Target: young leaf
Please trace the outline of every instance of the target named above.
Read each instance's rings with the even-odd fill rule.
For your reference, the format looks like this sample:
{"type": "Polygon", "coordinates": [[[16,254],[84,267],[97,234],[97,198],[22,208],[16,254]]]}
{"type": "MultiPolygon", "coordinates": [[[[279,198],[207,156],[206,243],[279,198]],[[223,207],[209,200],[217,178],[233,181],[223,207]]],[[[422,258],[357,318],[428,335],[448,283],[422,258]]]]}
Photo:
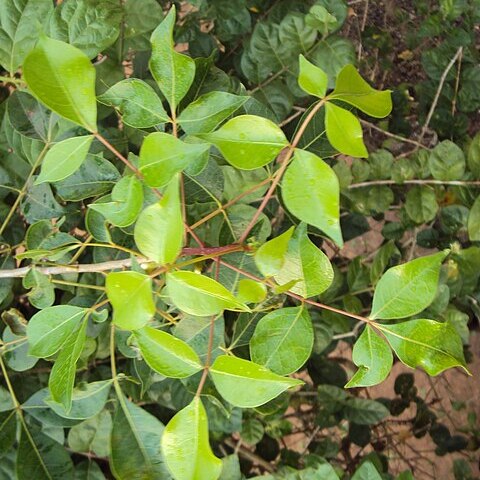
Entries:
{"type": "Polygon", "coordinates": [[[333,281],[334,272],[330,262],[328,258],[317,246],[312,243],[308,237],[306,224],[302,222],[297,227],[293,235],[288,244],[287,252],[284,258],[284,263],[281,269],[274,277],[278,284],[283,285],[293,281],[296,283],[289,289],[293,292],[305,298],[311,297],[326,291],[333,281]]]}
{"type": "Polygon", "coordinates": [[[166,283],[170,299],[179,309],[189,314],[199,316],[207,316],[219,314],[225,309],[237,311],[249,311],[248,307],[235,298],[231,292],[218,282],[210,278],[203,275],[188,271],[179,271],[166,274],[166,283]]]}
{"type": "Polygon", "coordinates": [[[110,380],[98,381],[79,386],[73,389],[71,400],[71,408],[67,411],[61,404],[57,403],[51,399],[46,399],[45,402],[55,413],[61,417],[74,420],[82,420],[94,417],[101,412],[107,402],[112,383],[111,378],[110,380]]]}
{"type": "Polygon", "coordinates": [[[340,226],[340,189],[338,179],[334,171],[322,160],[313,153],[298,149],[295,153],[294,159],[285,172],[282,184],[282,197],[288,210],[301,220],[322,230],[334,240],[339,246],[343,246],[342,232],[340,226]]]}
{"type": "Polygon", "coordinates": [[[312,350],[314,339],[314,334],[311,319],[307,309],[301,306],[285,308],[273,311],[261,318],[256,327],[250,342],[250,353],[252,361],[263,366],[280,375],[287,375],[300,369],[308,359],[312,350]]]}
{"type": "Polygon", "coordinates": [[[145,208],[141,213],[135,225],[134,236],[136,244],[141,253],[151,260],[161,265],[172,263],[177,258],[181,251],[183,242],[184,227],[180,199],[179,182],[177,177],[174,177],[166,189],[162,198],[156,203],[145,208]]]}
{"type": "Polygon", "coordinates": [[[239,169],[248,170],[259,168],[271,162],[288,143],[287,139],[281,129],[273,122],[265,118],[253,115],[241,115],[230,120],[215,132],[206,134],[198,134],[197,136],[214,144],[230,164],[239,169]]]}
{"type": "Polygon", "coordinates": [[[75,137],[67,139],[55,144],[48,152],[43,160],[40,174],[36,179],[35,184],[39,184],[45,182],[56,182],[64,179],[77,171],[87,156],[91,144],[93,140],[93,136],[84,136],[80,137],[75,137]]]}
{"type": "Polygon", "coordinates": [[[86,313],[86,309],[69,305],[57,305],[40,311],[31,318],[27,325],[27,335],[30,346],[29,354],[33,356],[42,358],[51,356],[57,352],[76,328],[86,313]]]}
{"type": "Polygon", "coordinates": [[[95,69],[86,55],[76,48],[68,44],[42,35],[36,46],[25,59],[23,66],[23,75],[31,92],[51,110],[92,132],[96,132],[97,110],[95,92],[95,69]]]}
{"type": "Polygon", "coordinates": [[[152,279],[146,275],[137,272],[129,271],[127,272],[112,272],[107,275],[106,282],[106,292],[109,300],[113,308],[113,323],[123,330],[135,330],[144,327],[153,316],[155,312],[155,306],[152,295],[152,279]]]}
{"type": "Polygon", "coordinates": [[[246,102],[249,97],[236,95],[226,92],[214,91],[203,95],[189,105],[183,110],[177,120],[186,134],[193,135],[203,133],[209,133],[216,129],[218,125],[231,115],[246,102]]]}
{"type": "Polygon", "coordinates": [[[148,128],[171,121],[165,110],[160,99],[152,87],[142,80],[133,78],[129,78],[121,81],[112,86],[104,93],[97,97],[98,101],[106,105],[111,106],[116,108],[122,116],[122,122],[135,128],[148,128]]]}
{"type": "Polygon", "coordinates": [[[253,280],[246,278],[248,279],[239,279],[237,287],[237,297],[241,302],[246,303],[257,303],[261,302],[265,299],[267,292],[266,286],[263,284],[253,280]]]}
{"type": "Polygon", "coordinates": [[[388,375],[392,367],[393,361],[393,356],[390,348],[386,341],[375,332],[371,326],[367,325],[354,346],[352,356],[353,361],[358,368],[356,372],[345,386],[347,388],[372,386],[381,383],[388,375]]]}
{"type": "Polygon", "coordinates": [[[49,0],[25,0],[21,2],[4,1],[0,10],[0,63],[12,76],[22,64],[26,55],[33,47],[38,37],[39,30],[37,26],[45,21],[49,16],[54,4],[49,0]]]}
{"type": "Polygon", "coordinates": [[[360,75],[353,65],[349,64],[344,66],[337,76],[335,88],[329,98],[336,99],[352,105],[370,116],[378,118],[383,118],[390,114],[392,107],[391,93],[389,90],[381,91],[372,88],[360,75]]]}
{"type": "Polygon", "coordinates": [[[201,370],[202,366],[197,354],[188,344],[181,340],[166,332],[149,327],[144,327],[134,332],[134,334],[143,357],[147,364],[154,370],[167,377],[176,378],[184,378],[192,375],[201,370]]]}
{"type": "Polygon", "coordinates": [[[121,227],[125,227],[131,225],[136,219],[142,208],[144,199],[142,184],[134,175],[124,177],[117,183],[112,191],[111,196],[112,201],[104,203],[91,203],[88,207],[104,216],[111,224],[121,227]]]}
{"type": "Polygon", "coordinates": [[[215,361],[210,370],[210,374],[219,393],[230,403],[235,406],[243,408],[252,408],[262,405],[275,398],[287,389],[303,384],[300,380],[280,376],[272,372],[266,368],[249,361],[234,356],[220,355],[215,361]]]}
{"type": "Polygon", "coordinates": [[[157,418],[128,400],[121,393],[115,415],[111,435],[111,445],[110,466],[114,475],[117,480],[150,479],[168,479],[169,475],[162,456],[160,447],[164,426],[157,418]]]}
{"type": "Polygon", "coordinates": [[[49,385],[52,400],[62,405],[67,413],[70,411],[72,403],[72,393],[75,379],[76,369],[76,365],[85,345],[87,321],[85,319],[76,331],[72,333],[63,346],[61,352],[57,358],[50,374],[48,386],[49,385]]]}
{"type": "Polygon", "coordinates": [[[425,319],[419,319],[391,325],[378,325],[390,344],[392,348],[403,363],[412,368],[422,367],[430,375],[435,376],[449,368],[459,366],[469,373],[465,361],[462,342],[454,327],[448,322],[443,323],[425,319]]]}
{"type": "Polygon", "coordinates": [[[473,205],[469,213],[468,220],[468,232],[470,241],[480,241],[480,196],[478,196],[473,205]]]}
{"type": "Polygon", "coordinates": [[[325,103],[325,125],[327,137],[332,146],[341,153],[355,157],[362,158],[368,157],[368,153],[363,141],[363,132],[359,120],[353,113],[330,102],[325,103]]]}
{"type": "Polygon", "coordinates": [[[328,76],[323,70],[307,60],[303,55],[300,55],[299,60],[299,73],[298,82],[300,87],[307,93],[320,98],[324,98],[326,94],[328,83],[328,76]]]}
{"type": "Polygon", "coordinates": [[[61,444],[50,437],[41,432],[39,428],[35,427],[27,432],[28,425],[24,422],[21,430],[17,453],[16,476],[16,480],[49,480],[58,479],[73,480],[73,464],[69,454],[61,444]]]}
{"type": "Polygon", "coordinates": [[[200,398],[196,396],[191,403],[176,414],[166,426],[162,439],[162,449],[164,453],[166,464],[176,480],[217,480],[222,470],[222,462],[213,453],[209,444],[208,420],[205,409],[200,398]]]}
{"type": "Polygon", "coordinates": [[[407,263],[390,268],[380,279],[375,290],[370,319],[392,319],[403,318],[417,314],[430,305],[435,296],[442,262],[448,254],[448,250],[436,254],[415,259],[407,263]]]}
{"type": "Polygon", "coordinates": [[[156,132],[149,135],[144,139],[140,152],[139,160],[140,170],[144,176],[146,182],[149,186],[156,187],[161,187],[169,183],[175,175],[183,170],[191,163],[200,157],[208,151],[210,146],[206,144],[202,144],[186,143],[176,138],[172,135],[160,132],[156,132]]]}
{"type": "Polygon", "coordinates": [[[274,276],[280,271],[284,263],[289,241],[294,231],[294,227],[290,227],[287,231],[263,244],[255,253],[255,263],[260,272],[266,277],[274,276]]]}
{"type": "Polygon", "coordinates": [[[149,66],[153,76],[157,82],[161,91],[167,100],[173,112],[174,111],[189,89],[195,76],[195,63],[193,59],[175,51],[173,40],[173,32],[176,16],[175,6],[172,6],[168,14],[152,34],[151,39],[152,49],[152,53],[149,66]]]}

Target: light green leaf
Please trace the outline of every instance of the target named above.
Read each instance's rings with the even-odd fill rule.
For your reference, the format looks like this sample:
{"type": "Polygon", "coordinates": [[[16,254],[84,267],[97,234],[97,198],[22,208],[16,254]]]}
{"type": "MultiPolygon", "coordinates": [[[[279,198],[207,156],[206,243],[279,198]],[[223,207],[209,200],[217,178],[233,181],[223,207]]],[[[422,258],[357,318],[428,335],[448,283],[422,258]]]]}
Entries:
{"type": "Polygon", "coordinates": [[[140,170],[144,176],[146,182],[149,186],[156,187],[161,187],[170,182],[175,175],[183,170],[191,163],[200,157],[208,151],[211,146],[204,144],[186,143],[176,138],[172,135],[160,132],[156,132],[147,136],[143,142],[140,152],[139,160],[140,170]]]}
{"type": "Polygon", "coordinates": [[[450,140],[444,140],[434,147],[429,153],[428,160],[428,164],[433,177],[438,180],[445,181],[449,181],[460,180],[464,175],[466,164],[465,156],[461,148],[450,140]]]}
{"type": "Polygon", "coordinates": [[[73,465],[70,456],[63,446],[48,436],[40,432],[39,428],[35,427],[26,432],[27,425],[24,423],[20,436],[17,452],[16,475],[16,480],[53,480],[57,479],[68,480],[73,480],[73,465]]]}
{"type": "Polygon", "coordinates": [[[127,330],[134,330],[144,327],[153,316],[155,312],[155,306],[152,295],[152,281],[150,277],[146,275],[136,272],[130,271],[128,272],[112,272],[107,275],[105,284],[107,296],[113,308],[113,323],[122,329],[127,330]]]}
{"type": "Polygon", "coordinates": [[[112,201],[104,203],[92,203],[88,205],[89,208],[101,214],[112,224],[121,227],[125,227],[130,225],[135,221],[141,210],[143,205],[143,197],[144,199],[142,184],[134,175],[124,177],[116,184],[112,191],[111,196],[112,201]]]}
{"type": "Polygon", "coordinates": [[[333,281],[333,269],[327,256],[315,245],[309,239],[307,233],[307,227],[305,223],[300,223],[289,242],[287,252],[284,258],[284,263],[281,269],[274,277],[278,284],[283,285],[295,280],[295,284],[289,289],[293,292],[305,298],[311,297],[326,291],[333,281]]]}
{"type": "Polygon", "coordinates": [[[382,476],[378,472],[374,465],[370,461],[366,461],[358,468],[352,478],[352,480],[382,480],[382,476]]]}
{"type": "Polygon", "coordinates": [[[164,376],[174,378],[184,378],[192,375],[201,370],[202,366],[197,354],[188,344],[181,340],[166,332],[149,327],[143,327],[142,329],[135,331],[135,336],[144,359],[151,368],[164,376]]]}
{"type": "Polygon", "coordinates": [[[329,98],[342,101],[352,105],[370,116],[378,118],[383,118],[390,114],[392,107],[391,93],[389,90],[381,91],[372,88],[360,75],[354,66],[349,64],[344,66],[337,76],[335,88],[329,98]]]}
{"type": "Polygon", "coordinates": [[[166,426],[162,439],[162,449],[164,453],[166,464],[176,480],[217,480],[222,470],[222,462],[213,453],[209,444],[208,420],[205,409],[200,398],[196,396],[191,403],[176,414],[166,426]]]}
{"type": "Polygon", "coordinates": [[[110,466],[116,480],[135,480],[166,479],[170,478],[161,453],[161,440],[164,429],[164,425],[154,416],[125,398],[122,394],[119,400],[114,419],[111,437],[111,445],[110,466]]]}
{"type": "Polygon", "coordinates": [[[2,2],[0,10],[0,64],[9,72],[13,75],[22,64],[26,55],[33,47],[39,35],[38,25],[44,22],[53,8],[51,0],[23,0],[19,1],[7,0],[2,2]]]}
{"type": "Polygon", "coordinates": [[[180,199],[179,179],[175,176],[171,181],[164,193],[162,198],[156,203],[145,208],[141,213],[135,225],[134,236],[136,245],[141,253],[151,260],[161,265],[173,263],[180,253],[182,248],[183,242],[184,227],[180,199]]]}
{"type": "Polygon", "coordinates": [[[311,319],[307,309],[302,306],[279,309],[271,312],[260,319],[250,342],[250,354],[253,362],[260,364],[281,375],[287,375],[300,369],[308,359],[312,350],[314,339],[314,333],[311,319]]]}
{"type": "Polygon", "coordinates": [[[78,169],[86,158],[89,149],[93,140],[93,136],[84,136],[80,137],[75,137],[67,139],[55,144],[47,153],[42,163],[41,171],[34,184],[39,184],[45,182],[54,182],[62,180],[71,175],[78,169]]]}
{"type": "Polygon", "coordinates": [[[187,56],[174,51],[173,32],[176,16],[175,6],[172,6],[168,14],[152,34],[151,38],[152,50],[152,54],[149,65],[152,74],[173,111],[189,90],[195,75],[195,64],[194,60],[187,56]]]}
{"type": "Polygon", "coordinates": [[[193,135],[203,133],[209,133],[216,129],[218,125],[231,115],[246,102],[249,97],[245,96],[234,95],[228,92],[214,91],[203,95],[189,105],[183,110],[177,120],[186,134],[193,135]]]}
{"type": "Polygon", "coordinates": [[[382,382],[388,375],[392,367],[393,361],[393,356],[390,348],[386,341],[375,332],[371,326],[367,325],[354,346],[352,356],[353,361],[358,368],[356,372],[345,386],[347,388],[372,386],[382,382]]]}
{"type": "Polygon", "coordinates": [[[441,264],[449,252],[445,251],[436,254],[415,259],[407,263],[390,268],[380,279],[375,289],[370,319],[391,319],[404,318],[419,313],[431,304],[435,296],[439,277],[441,264]]]}
{"type": "Polygon", "coordinates": [[[244,303],[260,303],[266,298],[267,290],[265,285],[259,282],[249,279],[239,279],[237,287],[237,296],[238,300],[244,303]]]}
{"type": "Polygon", "coordinates": [[[76,331],[72,333],[64,344],[60,353],[56,360],[49,377],[49,389],[51,394],[52,400],[62,405],[67,413],[70,411],[72,403],[72,393],[75,379],[76,369],[76,365],[85,345],[87,321],[85,319],[76,331]]]}
{"type": "Polygon", "coordinates": [[[166,274],[166,283],[169,297],[174,304],[181,310],[189,314],[199,316],[207,316],[219,314],[225,309],[237,311],[249,311],[248,307],[235,298],[233,294],[222,285],[216,281],[203,275],[188,271],[178,271],[166,274]]]}
{"type": "Polygon", "coordinates": [[[312,153],[298,149],[295,153],[294,159],[285,172],[282,184],[282,197],[288,210],[301,220],[320,229],[328,235],[341,247],[343,243],[340,225],[340,189],[338,179],[334,171],[321,159],[312,153]]]}
{"type": "Polygon", "coordinates": [[[68,43],[83,51],[90,58],[94,58],[117,40],[123,20],[123,7],[115,0],[64,0],[55,7],[53,14],[49,19],[48,27],[46,33],[54,38],[68,43]]]}
{"type": "Polygon", "coordinates": [[[353,113],[328,101],[325,106],[326,111],[325,120],[325,124],[327,137],[332,146],[341,153],[355,157],[364,158],[369,156],[363,141],[363,132],[359,120],[353,113]]]}
{"type": "Polygon", "coordinates": [[[469,374],[464,357],[462,341],[453,326],[448,323],[442,323],[426,319],[418,319],[392,325],[377,325],[382,332],[401,361],[408,366],[412,368],[422,367],[430,375],[435,376],[449,368],[459,366],[469,374]]]}
{"type": "Polygon", "coordinates": [[[427,223],[434,219],[439,209],[439,208],[436,198],[435,191],[431,186],[425,185],[416,185],[407,192],[405,204],[405,210],[410,218],[417,224],[427,223]]]}
{"type": "Polygon", "coordinates": [[[300,87],[307,93],[320,98],[324,98],[326,94],[328,83],[328,76],[323,70],[309,61],[302,55],[299,56],[299,73],[298,82],[300,87]]]}
{"type": "Polygon", "coordinates": [[[58,306],[49,307],[35,314],[30,320],[27,325],[27,335],[30,346],[29,354],[38,357],[49,357],[57,352],[76,328],[86,313],[86,309],[69,305],[56,305],[58,306]]]}
{"type": "Polygon", "coordinates": [[[243,115],[232,118],[219,129],[212,133],[196,135],[214,144],[230,164],[239,169],[248,170],[259,168],[271,162],[288,143],[287,139],[281,129],[273,122],[265,118],[253,115],[243,115]]]}
{"type": "Polygon", "coordinates": [[[468,231],[469,237],[471,241],[480,241],[480,196],[478,196],[473,205],[469,213],[468,220],[468,231]]]}
{"type": "Polygon", "coordinates": [[[294,232],[294,227],[290,227],[287,231],[263,244],[255,253],[255,262],[257,267],[264,276],[268,277],[276,275],[280,271],[284,264],[289,242],[294,232]]]}
{"type": "Polygon", "coordinates": [[[88,58],[78,49],[68,44],[42,36],[36,46],[25,59],[23,67],[23,74],[30,90],[37,98],[53,111],[92,132],[96,132],[97,109],[95,94],[95,69],[88,58]]]}
{"type": "Polygon", "coordinates": [[[79,386],[74,388],[71,398],[71,408],[67,411],[61,404],[57,403],[52,399],[46,399],[45,401],[56,414],[64,418],[76,420],[82,420],[93,417],[98,414],[103,409],[108,398],[112,383],[112,380],[106,380],[102,381],[98,381],[79,386]]]}
{"type": "Polygon", "coordinates": [[[112,86],[104,93],[97,97],[98,101],[106,105],[111,106],[116,108],[122,116],[122,122],[135,128],[148,128],[171,121],[165,110],[160,99],[152,87],[142,80],[133,78],[129,78],[121,81],[112,86]]]}
{"type": "Polygon", "coordinates": [[[300,380],[280,376],[272,372],[266,368],[249,361],[234,356],[220,355],[215,361],[210,370],[210,374],[219,393],[231,404],[243,408],[251,408],[262,405],[275,398],[287,389],[303,384],[300,380]]]}

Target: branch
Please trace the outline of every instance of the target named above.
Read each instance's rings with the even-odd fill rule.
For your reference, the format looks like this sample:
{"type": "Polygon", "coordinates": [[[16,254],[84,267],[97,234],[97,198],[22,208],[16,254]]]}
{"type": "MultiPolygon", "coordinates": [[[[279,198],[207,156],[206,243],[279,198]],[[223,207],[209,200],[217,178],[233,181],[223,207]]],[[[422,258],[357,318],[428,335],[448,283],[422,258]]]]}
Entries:
{"type": "Polygon", "coordinates": [[[459,186],[480,186],[480,180],[472,181],[447,181],[428,179],[423,180],[419,179],[415,179],[413,180],[406,180],[402,182],[398,182],[393,180],[375,180],[357,183],[352,184],[348,186],[348,189],[353,189],[357,188],[368,187],[376,185],[397,185],[399,186],[407,184],[424,185],[436,185],[459,186]]]}

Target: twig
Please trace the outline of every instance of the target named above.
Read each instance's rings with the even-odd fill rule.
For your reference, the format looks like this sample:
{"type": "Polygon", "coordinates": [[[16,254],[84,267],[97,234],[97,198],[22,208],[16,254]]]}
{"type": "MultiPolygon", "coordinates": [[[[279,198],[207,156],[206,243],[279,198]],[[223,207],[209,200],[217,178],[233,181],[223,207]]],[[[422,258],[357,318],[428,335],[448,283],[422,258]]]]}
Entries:
{"type": "Polygon", "coordinates": [[[415,179],[413,180],[406,180],[400,183],[393,180],[375,180],[351,184],[347,187],[351,189],[374,186],[375,185],[397,185],[399,186],[407,184],[426,185],[436,185],[459,186],[480,186],[480,181],[447,181],[428,179],[423,180],[415,179]]]}
{"type": "MultiPolygon", "coordinates": [[[[273,466],[254,453],[243,447],[239,447],[237,453],[241,456],[247,459],[260,466],[269,473],[273,473],[275,471],[273,466]]],[[[225,439],[224,442],[225,444],[234,449],[236,449],[236,444],[230,439],[225,439]]]]}
{"type": "Polygon", "coordinates": [[[388,137],[393,138],[402,142],[412,144],[420,148],[427,149],[429,148],[417,141],[406,138],[389,132],[381,128],[376,125],[365,120],[360,119],[360,122],[364,125],[377,131],[388,137]]]}

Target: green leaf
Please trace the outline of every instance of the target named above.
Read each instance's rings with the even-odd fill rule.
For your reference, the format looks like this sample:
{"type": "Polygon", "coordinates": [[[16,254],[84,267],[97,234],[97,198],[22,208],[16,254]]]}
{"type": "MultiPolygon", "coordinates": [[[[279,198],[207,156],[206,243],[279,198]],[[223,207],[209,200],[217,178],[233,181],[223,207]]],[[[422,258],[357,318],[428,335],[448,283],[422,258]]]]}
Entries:
{"type": "Polygon", "coordinates": [[[93,136],[83,136],[81,137],[75,137],[67,139],[55,144],[47,153],[42,163],[41,171],[34,184],[39,184],[45,182],[54,182],[62,180],[76,172],[86,158],[89,149],[93,140],[93,136]]]}
{"type": "Polygon", "coordinates": [[[300,87],[307,93],[320,98],[324,98],[326,94],[328,83],[328,78],[326,73],[320,68],[309,61],[302,55],[299,56],[299,73],[298,82],[300,87]]]}
{"type": "Polygon", "coordinates": [[[430,375],[435,376],[449,368],[459,366],[469,373],[464,358],[462,341],[453,326],[449,323],[442,323],[426,319],[418,319],[392,325],[377,325],[385,336],[400,360],[406,365],[412,368],[422,367],[430,375]]]}
{"type": "Polygon", "coordinates": [[[149,65],[152,74],[173,111],[189,90],[195,76],[195,64],[194,60],[187,56],[176,52],[174,48],[173,37],[173,32],[176,16],[175,6],[172,6],[169,12],[165,18],[155,30],[151,37],[152,53],[149,65]]]}
{"type": "Polygon", "coordinates": [[[478,196],[473,205],[469,213],[468,220],[468,231],[469,237],[471,241],[480,241],[480,196],[478,196]]]}
{"type": "Polygon", "coordinates": [[[358,468],[352,478],[352,480],[382,480],[382,476],[378,472],[374,465],[370,461],[366,461],[358,468]]]}
{"type": "Polygon", "coordinates": [[[326,291],[333,281],[334,272],[330,262],[327,256],[315,245],[309,240],[307,232],[307,227],[305,223],[301,223],[296,229],[292,237],[289,242],[287,252],[284,259],[284,263],[280,271],[274,277],[278,284],[282,285],[293,281],[296,283],[289,289],[293,292],[305,298],[311,297],[326,291]]]}
{"type": "Polygon", "coordinates": [[[222,462],[213,453],[209,444],[208,420],[205,409],[200,398],[196,396],[191,403],[176,414],[166,426],[162,439],[162,449],[164,453],[166,464],[176,480],[217,480],[222,470],[222,462]]]}
{"type": "Polygon", "coordinates": [[[334,171],[322,160],[313,153],[298,149],[295,153],[294,159],[285,172],[282,184],[282,197],[288,210],[301,220],[320,229],[328,235],[341,247],[343,242],[340,224],[340,191],[338,179],[334,171]]]}
{"type": "Polygon", "coordinates": [[[273,276],[279,273],[284,264],[289,242],[294,232],[294,227],[290,227],[287,231],[263,244],[255,253],[255,262],[257,267],[264,276],[267,277],[273,276]]]}
{"type": "Polygon", "coordinates": [[[390,347],[383,338],[376,334],[372,327],[367,325],[354,346],[352,356],[352,360],[358,368],[356,372],[345,386],[346,388],[361,387],[366,387],[376,385],[386,379],[393,365],[393,356],[390,347]]]}
{"type": "MultiPolygon", "coordinates": [[[[32,369],[38,361],[38,357],[34,357],[29,354],[29,344],[24,334],[20,335],[14,334],[9,326],[7,326],[2,333],[2,339],[5,344],[2,349],[3,351],[3,356],[8,366],[14,371],[21,372],[32,369]],[[11,341],[10,345],[7,344],[11,341]]],[[[2,319],[5,320],[7,311],[2,313],[2,319]]]]}
{"type": "Polygon", "coordinates": [[[165,376],[175,378],[184,378],[192,375],[201,370],[202,366],[197,354],[188,344],[181,340],[166,332],[149,327],[144,327],[134,333],[143,357],[146,362],[152,369],[165,376]]]}
{"type": "Polygon", "coordinates": [[[112,191],[111,196],[112,201],[104,203],[91,203],[88,207],[104,216],[111,224],[121,227],[125,227],[130,225],[135,221],[141,210],[143,205],[143,197],[144,199],[142,184],[134,175],[124,177],[117,183],[112,191]]]}
{"type": "Polygon", "coordinates": [[[343,414],[344,412],[345,419],[358,425],[370,425],[375,424],[389,416],[390,413],[387,407],[382,403],[372,400],[363,398],[349,397],[344,403],[343,414]]]}
{"type": "Polygon", "coordinates": [[[425,185],[416,185],[408,191],[406,198],[405,205],[404,205],[408,216],[417,224],[427,223],[434,219],[439,209],[434,189],[432,187],[425,185]]]}
{"type": "Polygon", "coordinates": [[[246,303],[260,303],[266,298],[267,290],[266,286],[264,284],[247,278],[248,279],[239,279],[237,287],[237,297],[241,302],[246,303]]]}
{"type": "Polygon", "coordinates": [[[27,335],[30,346],[29,354],[38,357],[48,357],[56,353],[74,331],[86,313],[86,309],[74,306],[66,305],[57,305],[42,310],[34,315],[27,324],[27,335]]]}
{"type": "Polygon", "coordinates": [[[2,412],[0,414],[0,458],[2,458],[5,452],[9,451],[13,445],[16,439],[17,425],[17,415],[15,409],[10,411],[2,412]]]}
{"type": "Polygon", "coordinates": [[[206,144],[186,143],[169,134],[159,132],[155,132],[147,136],[144,140],[140,151],[139,162],[140,170],[144,176],[146,182],[149,186],[156,187],[161,187],[170,182],[175,175],[183,170],[195,160],[199,158],[209,150],[210,146],[206,144]]]}
{"type": "Polygon", "coordinates": [[[120,32],[120,26],[123,21],[123,12],[121,6],[116,0],[97,0],[93,2],[89,0],[65,0],[55,8],[52,16],[50,17],[46,33],[52,37],[69,43],[84,52],[89,58],[93,58],[115,42],[120,32]]]}
{"type": "Polygon", "coordinates": [[[122,122],[135,128],[148,128],[171,121],[165,110],[160,99],[152,87],[142,80],[133,78],[129,78],[121,81],[112,86],[104,93],[97,97],[98,101],[106,105],[111,106],[116,108],[122,116],[122,122]]]}
{"type": "Polygon", "coordinates": [[[62,445],[48,436],[40,432],[37,427],[27,432],[25,423],[21,431],[19,443],[17,451],[16,476],[17,480],[53,480],[57,479],[68,480],[73,480],[73,464],[68,453],[62,445]]]}
{"type": "Polygon", "coordinates": [[[467,160],[468,167],[474,175],[474,178],[480,178],[480,133],[477,133],[471,142],[468,149],[467,160]]]}
{"type": "Polygon", "coordinates": [[[341,153],[355,157],[364,158],[369,156],[363,141],[363,132],[359,120],[354,114],[347,110],[337,106],[332,103],[327,102],[325,106],[326,111],[325,124],[327,137],[332,146],[341,153]]]}
{"type": "Polygon", "coordinates": [[[388,116],[392,109],[391,91],[380,91],[372,88],[360,75],[354,66],[349,64],[344,66],[337,76],[335,88],[329,97],[330,99],[334,99],[342,101],[352,105],[372,117],[381,118],[388,116]]]}
{"type": "Polygon", "coordinates": [[[179,271],[166,274],[166,283],[169,297],[176,307],[189,314],[199,316],[207,316],[219,314],[225,309],[237,311],[249,311],[248,307],[235,298],[231,292],[218,282],[210,278],[203,275],[188,271],[179,271]]]}
{"type": "Polygon", "coordinates": [[[41,309],[49,307],[53,305],[55,300],[55,292],[53,283],[51,283],[50,277],[40,272],[34,268],[32,268],[23,279],[23,286],[26,288],[31,288],[27,295],[31,304],[37,308],[41,309]]]}
{"type": "Polygon", "coordinates": [[[287,375],[300,369],[308,359],[312,350],[314,339],[314,335],[311,318],[306,308],[300,306],[280,309],[270,312],[259,320],[250,343],[250,353],[252,361],[263,366],[280,375],[287,375]]]}
{"type": "Polygon", "coordinates": [[[95,69],[88,58],[78,49],[68,44],[42,36],[36,46],[25,59],[23,67],[23,74],[29,88],[34,95],[49,108],[61,116],[68,119],[92,132],[96,132],[97,111],[95,93],[95,69]]]}
{"type": "Polygon", "coordinates": [[[392,319],[403,318],[417,314],[430,305],[435,296],[440,272],[441,264],[449,252],[445,251],[435,254],[415,259],[407,263],[390,268],[380,279],[375,289],[370,319],[392,319]]]}
{"type": "Polygon", "coordinates": [[[113,323],[123,330],[135,330],[144,327],[153,316],[155,312],[155,306],[152,295],[152,281],[149,276],[136,272],[131,271],[129,272],[112,272],[107,275],[105,284],[107,296],[113,308],[113,323]]]}
{"type": "Polygon", "coordinates": [[[179,179],[174,177],[165,191],[161,200],[154,204],[149,206],[142,211],[136,223],[134,233],[135,242],[140,252],[149,259],[161,265],[173,263],[180,253],[182,248],[183,242],[184,227],[180,199],[179,179]]]}
{"type": "Polygon", "coordinates": [[[219,129],[212,133],[196,135],[214,144],[230,164],[239,169],[248,170],[259,168],[271,162],[280,152],[284,148],[289,144],[282,130],[273,122],[265,118],[253,115],[243,115],[232,118],[219,129]]]}
{"type": "Polygon", "coordinates": [[[119,398],[119,404],[116,409],[111,436],[111,445],[110,466],[115,478],[119,480],[169,479],[169,476],[161,452],[160,448],[164,425],[154,416],[125,398],[122,394],[119,398]]]}
{"type": "Polygon", "coordinates": [[[275,398],[287,389],[303,384],[300,380],[280,376],[261,366],[254,363],[237,357],[222,355],[216,359],[211,368],[210,373],[218,392],[230,403],[235,406],[243,408],[252,408],[262,405],[275,398]]]}
{"type": "Polygon", "coordinates": [[[464,174],[466,166],[465,156],[461,148],[451,141],[449,140],[444,140],[434,147],[429,153],[428,160],[428,164],[433,177],[438,180],[445,181],[449,181],[458,180],[462,178],[464,174]]]}
{"type": "Polygon", "coordinates": [[[52,400],[62,405],[66,412],[70,411],[72,403],[72,395],[76,372],[76,365],[85,345],[86,337],[87,319],[83,321],[76,331],[72,333],[64,344],[56,360],[49,377],[49,387],[52,400]]]}
{"type": "Polygon", "coordinates": [[[203,133],[209,133],[216,129],[220,123],[224,121],[243,105],[249,97],[236,95],[225,92],[214,91],[203,95],[189,105],[183,110],[177,120],[186,134],[193,135],[203,133]]]}
{"type": "MultiPolygon", "coordinates": [[[[85,453],[90,452],[102,457],[108,457],[110,454],[110,439],[112,427],[112,419],[109,411],[105,409],[95,416],[73,426],[68,433],[68,445],[73,451],[85,453]]],[[[93,480],[89,476],[84,480],[93,480]]],[[[80,480],[76,478],[74,480],[80,480]]]]}
{"type": "Polygon", "coordinates": [[[81,384],[73,389],[71,407],[68,411],[60,404],[51,399],[46,399],[45,402],[56,414],[64,418],[76,420],[84,420],[96,416],[103,409],[108,398],[112,383],[112,380],[106,380],[102,381],[98,381],[86,384],[81,384]]]}
{"type": "Polygon", "coordinates": [[[2,3],[0,11],[0,64],[9,72],[13,75],[22,64],[26,55],[33,47],[38,38],[39,34],[38,24],[41,24],[49,15],[53,6],[49,0],[22,0],[20,3],[9,0],[2,3]]]}

